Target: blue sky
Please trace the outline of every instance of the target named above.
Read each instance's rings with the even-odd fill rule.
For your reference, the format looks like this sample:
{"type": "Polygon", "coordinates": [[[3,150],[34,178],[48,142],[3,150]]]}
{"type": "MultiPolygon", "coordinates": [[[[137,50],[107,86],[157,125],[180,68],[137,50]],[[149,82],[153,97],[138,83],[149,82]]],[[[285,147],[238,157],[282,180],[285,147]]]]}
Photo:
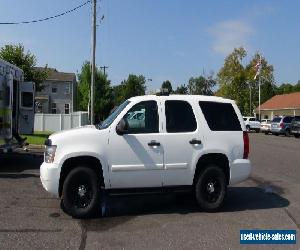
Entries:
{"type": "MultiPolygon", "coordinates": [[[[277,84],[284,82],[296,83],[300,78],[300,1],[264,1],[258,0],[240,1],[158,0],[101,0],[98,4],[98,19],[104,14],[104,19],[97,29],[97,46],[96,61],[98,66],[109,65],[108,74],[113,84],[118,84],[131,73],[144,75],[153,81],[147,83],[147,89],[152,90],[158,88],[164,80],[170,80],[175,88],[178,84],[186,84],[191,76],[197,76],[203,73],[217,72],[224,62],[224,58],[232,51],[234,47],[243,46],[247,49],[248,53],[245,63],[253,56],[256,51],[260,51],[275,68],[275,79],[277,84]]],[[[61,71],[70,72],[79,72],[84,61],[90,59],[91,37],[91,6],[87,5],[78,11],[57,19],[37,24],[9,26],[0,25],[0,45],[21,43],[37,56],[39,66],[48,65],[61,71]]],[[[28,20],[50,16],[72,8],[84,2],[85,0],[62,1],[56,0],[47,1],[35,0],[0,0],[1,6],[0,22],[28,20]]]]}

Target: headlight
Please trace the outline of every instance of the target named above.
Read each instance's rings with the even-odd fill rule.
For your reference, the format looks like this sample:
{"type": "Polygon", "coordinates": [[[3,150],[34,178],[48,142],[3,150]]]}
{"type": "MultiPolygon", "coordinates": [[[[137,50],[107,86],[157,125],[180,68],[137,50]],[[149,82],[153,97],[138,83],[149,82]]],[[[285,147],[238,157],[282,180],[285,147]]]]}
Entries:
{"type": "Polygon", "coordinates": [[[56,145],[52,145],[50,146],[45,146],[44,159],[46,163],[53,163],[55,156],[55,154],[57,146],[56,145]]]}

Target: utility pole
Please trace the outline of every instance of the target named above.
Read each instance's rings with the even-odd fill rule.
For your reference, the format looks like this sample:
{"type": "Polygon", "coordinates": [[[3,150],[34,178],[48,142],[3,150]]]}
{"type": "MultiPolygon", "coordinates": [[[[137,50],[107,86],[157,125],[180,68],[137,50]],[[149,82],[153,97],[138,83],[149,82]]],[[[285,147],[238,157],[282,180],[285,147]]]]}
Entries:
{"type": "Polygon", "coordinates": [[[261,102],[261,66],[262,68],[261,63],[261,55],[259,55],[259,64],[260,62],[259,67],[260,67],[259,69],[259,73],[258,78],[259,76],[258,82],[259,80],[258,84],[259,82],[259,120],[261,120],[261,106],[260,108],[261,102]]]}
{"type": "Polygon", "coordinates": [[[249,81],[249,85],[250,95],[250,117],[252,114],[252,94],[251,81],[249,81]]]}
{"type": "Polygon", "coordinates": [[[94,97],[95,79],[95,61],[96,43],[96,4],[97,0],[93,0],[93,7],[92,26],[92,56],[91,75],[91,98],[91,114],[90,121],[93,126],[94,123],[95,116],[94,113],[94,97]]]}
{"type": "Polygon", "coordinates": [[[105,76],[106,74],[106,69],[110,67],[108,66],[103,65],[105,66],[100,66],[100,69],[103,70],[104,74],[105,76]]]}

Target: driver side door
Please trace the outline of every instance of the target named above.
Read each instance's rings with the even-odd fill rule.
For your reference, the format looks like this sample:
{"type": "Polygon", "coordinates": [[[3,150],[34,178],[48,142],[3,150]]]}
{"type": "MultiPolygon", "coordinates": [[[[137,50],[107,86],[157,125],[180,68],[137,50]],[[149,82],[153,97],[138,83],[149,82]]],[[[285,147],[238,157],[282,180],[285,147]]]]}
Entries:
{"type": "Polygon", "coordinates": [[[164,169],[163,164],[163,157],[162,136],[159,132],[159,112],[158,103],[155,101],[149,100],[151,101],[143,101],[133,105],[123,117],[127,124],[127,130],[126,134],[118,135],[114,126],[110,131],[109,148],[110,183],[112,188],[128,188],[151,187],[162,187],[162,178],[164,169]]]}

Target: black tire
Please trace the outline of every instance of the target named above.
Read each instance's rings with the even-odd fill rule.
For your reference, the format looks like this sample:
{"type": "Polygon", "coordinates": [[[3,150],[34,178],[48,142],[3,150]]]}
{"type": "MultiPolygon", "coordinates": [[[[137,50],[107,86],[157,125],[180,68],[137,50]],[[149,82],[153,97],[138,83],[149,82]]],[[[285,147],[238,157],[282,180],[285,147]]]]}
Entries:
{"type": "Polygon", "coordinates": [[[268,135],[270,133],[266,131],[265,133],[264,131],[265,135],[268,135]]]}
{"type": "Polygon", "coordinates": [[[278,133],[274,133],[275,136],[279,136],[279,134],[278,133]]]}
{"type": "Polygon", "coordinates": [[[223,203],[226,193],[227,189],[226,178],[224,171],[219,167],[213,164],[210,164],[199,174],[195,184],[195,191],[196,199],[198,204],[204,211],[211,212],[217,211],[218,209],[222,207],[223,203]]]}
{"type": "Polygon", "coordinates": [[[298,134],[294,134],[295,139],[296,138],[299,138],[300,135],[298,134]]]}
{"type": "Polygon", "coordinates": [[[97,208],[100,213],[101,194],[100,183],[100,179],[95,172],[95,171],[87,167],[76,167],[68,174],[65,180],[63,185],[62,200],[62,204],[66,213],[76,218],[87,218],[92,216],[96,214],[97,208]]]}
{"type": "Polygon", "coordinates": [[[255,132],[258,133],[260,132],[260,129],[256,129],[255,132]]]}

